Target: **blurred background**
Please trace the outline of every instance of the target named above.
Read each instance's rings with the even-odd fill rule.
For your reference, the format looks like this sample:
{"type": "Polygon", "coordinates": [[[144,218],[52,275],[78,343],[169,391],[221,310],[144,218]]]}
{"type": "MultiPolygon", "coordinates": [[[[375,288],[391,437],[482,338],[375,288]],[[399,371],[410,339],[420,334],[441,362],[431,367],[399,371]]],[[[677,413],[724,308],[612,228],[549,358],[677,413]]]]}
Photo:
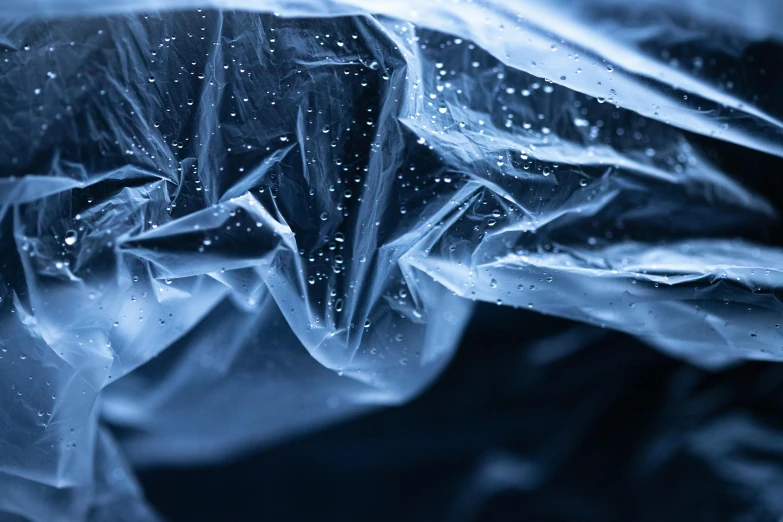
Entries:
{"type": "Polygon", "coordinates": [[[717,373],[706,372],[665,356],[626,335],[514,309],[480,304],[454,360],[430,389],[409,404],[380,410],[218,466],[142,470],[139,475],[149,501],[171,520],[407,520],[674,521],[778,521],[783,513],[783,365],[750,363],[717,373]]]}

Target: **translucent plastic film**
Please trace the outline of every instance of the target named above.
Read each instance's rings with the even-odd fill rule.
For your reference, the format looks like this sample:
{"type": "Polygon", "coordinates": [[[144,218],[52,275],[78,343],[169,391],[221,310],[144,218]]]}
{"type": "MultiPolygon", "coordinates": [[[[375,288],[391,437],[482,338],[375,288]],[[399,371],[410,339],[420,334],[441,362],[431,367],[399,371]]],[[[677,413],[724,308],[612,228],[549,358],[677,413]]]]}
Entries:
{"type": "Polygon", "coordinates": [[[735,17],[696,0],[636,2],[436,1],[250,2],[0,1],[0,511],[34,520],[147,520],[155,515],[146,507],[124,458],[134,464],[210,462],[387,404],[403,403],[433,381],[453,355],[476,300],[523,308],[627,332],[665,352],[706,368],[721,368],[746,359],[783,360],[780,324],[783,251],[774,245],[777,210],[761,179],[783,155],[778,41],[783,8],[778,2],[747,2],[735,17]],[[720,144],[749,160],[736,170],[708,153],[720,144]],[[119,448],[102,421],[119,428],[119,448]]]}

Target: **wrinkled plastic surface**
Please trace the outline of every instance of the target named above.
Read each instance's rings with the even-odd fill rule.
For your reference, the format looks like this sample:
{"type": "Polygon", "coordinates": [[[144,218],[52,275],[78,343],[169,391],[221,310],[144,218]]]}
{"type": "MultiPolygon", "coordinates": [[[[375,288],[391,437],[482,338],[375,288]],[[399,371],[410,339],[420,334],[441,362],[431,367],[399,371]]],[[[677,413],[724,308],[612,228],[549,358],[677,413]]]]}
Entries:
{"type": "Polygon", "coordinates": [[[693,141],[700,138],[746,148],[749,154],[783,156],[780,101],[748,49],[762,41],[780,39],[776,3],[751,3],[737,19],[695,2],[657,2],[623,7],[610,0],[588,4],[573,2],[269,2],[259,14],[257,5],[129,2],[1,2],[0,52],[0,249],[0,406],[0,510],[38,520],[115,519],[97,507],[132,501],[142,520],[150,515],[100,418],[124,429],[122,448],[132,463],[212,461],[386,404],[402,403],[433,381],[452,356],[475,299],[520,307],[628,332],[669,353],[703,367],[720,368],[745,359],[780,360],[781,250],[763,243],[778,218],[773,204],[705,158],[693,141]]]}

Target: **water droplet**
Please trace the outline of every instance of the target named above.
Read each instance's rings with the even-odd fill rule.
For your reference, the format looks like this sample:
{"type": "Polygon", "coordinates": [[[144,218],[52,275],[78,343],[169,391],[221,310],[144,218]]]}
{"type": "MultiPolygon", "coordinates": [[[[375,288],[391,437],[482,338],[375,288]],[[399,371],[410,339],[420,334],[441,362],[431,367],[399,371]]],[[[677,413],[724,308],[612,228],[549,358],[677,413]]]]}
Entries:
{"type": "Polygon", "coordinates": [[[64,241],[66,245],[72,246],[73,245],[77,242],[77,233],[73,230],[68,230],[65,235],[64,241]]]}

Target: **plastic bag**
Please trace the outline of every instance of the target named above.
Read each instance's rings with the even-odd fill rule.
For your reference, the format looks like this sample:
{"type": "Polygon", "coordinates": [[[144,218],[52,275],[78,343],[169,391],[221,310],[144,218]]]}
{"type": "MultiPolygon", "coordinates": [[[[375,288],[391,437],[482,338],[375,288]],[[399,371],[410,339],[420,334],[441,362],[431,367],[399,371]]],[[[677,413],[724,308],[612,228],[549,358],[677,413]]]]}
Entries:
{"type": "Polygon", "coordinates": [[[705,143],[741,147],[751,158],[781,157],[781,106],[769,85],[781,80],[761,62],[776,51],[755,52],[768,39],[779,40],[775,4],[751,4],[737,20],[697,2],[657,2],[640,5],[518,2],[276,2],[263,7],[242,4],[122,3],[30,2],[6,7],[0,17],[0,166],[0,249],[0,376],[0,476],[5,482],[0,509],[36,520],[115,518],[91,506],[135,498],[142,518],[151,516],[100,418],[127,431],[121,446],[133,463],[212,461],[386,404],[403,403],[434,380],[453,354],[476,300],[516,306],[624,331],[694,364],[717,369],[745,359],[780,360],[780,249],[773,247],[777,211],[752,182],[728,174],[704,153],[705,143]]]}

